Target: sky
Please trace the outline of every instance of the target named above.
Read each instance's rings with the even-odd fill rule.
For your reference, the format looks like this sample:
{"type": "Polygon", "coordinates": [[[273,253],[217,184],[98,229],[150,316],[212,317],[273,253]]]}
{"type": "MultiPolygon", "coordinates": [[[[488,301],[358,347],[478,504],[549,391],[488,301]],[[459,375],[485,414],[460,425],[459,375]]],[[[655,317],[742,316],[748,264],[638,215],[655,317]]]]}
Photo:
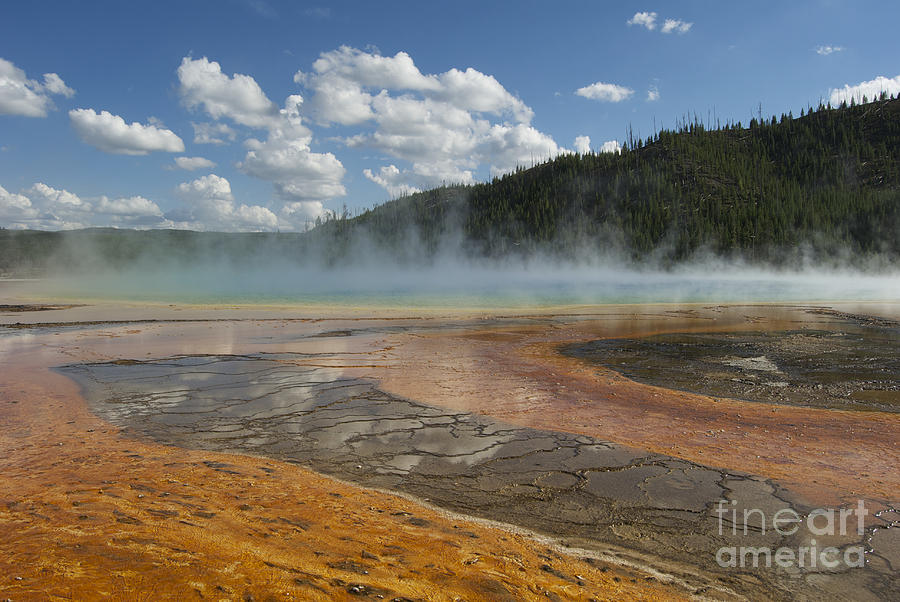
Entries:
{"type": "Polygon", "coordinates": [[[0,4],[0,228],[57,230],[97,226],[235,231],[302,231],[328,211],[356,213],[400,195],[445,184],[479,182],[566,152],[616,152],[630,128],[642,137],[694,114],[706,123],[747,122],[756,114],[778,115],[856,96],[900,93],[900,3],[834,0],[733,2],[705,1],[607,2],[602,0],[406,2],[310,2],[266,0],[123,0],[82,2],[33,0],[0,4]]]}

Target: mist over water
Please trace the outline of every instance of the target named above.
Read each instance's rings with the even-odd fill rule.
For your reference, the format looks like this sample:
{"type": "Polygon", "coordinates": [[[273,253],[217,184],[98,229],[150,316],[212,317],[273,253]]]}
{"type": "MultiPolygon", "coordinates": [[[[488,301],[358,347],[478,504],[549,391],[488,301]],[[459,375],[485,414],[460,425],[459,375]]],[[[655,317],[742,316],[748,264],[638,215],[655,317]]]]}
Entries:
{"type": "MultiPolygon", "coordinates": [[[[187,233],[89,232],[61,237],[40,266],[33,267],[30,282],[0,281],[0,297],[28,296],[56,301],[124,301],[178,304],[219,304],[385,306],[513,307],[628,303],[878,301],[900,302],[900,267],[879,256],[832,253],[826,257],[805,252],[800,246],[783,255],[779,266],[755,264],[738,257],[724,258],[713,253],[698,253],[686,262],[666,263],[664,248],[657,255],[635,260],[625,245],[607,241],[585,241],[567,248],[565,256],[540,249],[507,253],[500,257],[475,256],[458,230],[429,245],[417,230],[399,231],[385,242],[363,228],[341,237],[232,235],[187,233]]],[[[20,257],[34,256],[22,250],[20,257]]]]}
{"type": "Polygon", "coordinates": [[[723,263],[687,265],[670,270],[541,261],[521,262],[491,262],[438,261],[428,266],[362,264],[329,268],[293,265],[285,262],[266,265],[242,266],[203,264],[119,270],[105,270],[73,275],[58,275],[17,286],[43,298],[78,300],[108,300],[200,304],[331,304],[335,305],[500,307],[630,303],[865,301],[900,301],[900,272],[867,273],[858,271],[814,268],[778,270],[723,263]]]}

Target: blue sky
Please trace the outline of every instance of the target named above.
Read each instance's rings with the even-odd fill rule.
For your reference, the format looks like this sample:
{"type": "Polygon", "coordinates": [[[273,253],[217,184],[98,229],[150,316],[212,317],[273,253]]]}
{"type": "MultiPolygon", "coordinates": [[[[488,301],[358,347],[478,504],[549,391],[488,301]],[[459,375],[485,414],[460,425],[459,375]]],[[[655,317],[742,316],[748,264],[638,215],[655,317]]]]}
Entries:
{"type": "Polygon", "coordinates": [[[300,230],[324,211],[367,207],[409,191],[452,182],[478,181],[573,149],[613,150],[629,126],[644,136],[688,113],[746,123],[761,105],[764,114],[795,112],[811,104],[880,89],[900,93],[900,4],[893,2],[838,1],[782,2],[419,2],[279,2],[274,0],[54,2],[33,1],[0,7],[0,227],[53,229],[98,226],[249,230],[300,230]]]}

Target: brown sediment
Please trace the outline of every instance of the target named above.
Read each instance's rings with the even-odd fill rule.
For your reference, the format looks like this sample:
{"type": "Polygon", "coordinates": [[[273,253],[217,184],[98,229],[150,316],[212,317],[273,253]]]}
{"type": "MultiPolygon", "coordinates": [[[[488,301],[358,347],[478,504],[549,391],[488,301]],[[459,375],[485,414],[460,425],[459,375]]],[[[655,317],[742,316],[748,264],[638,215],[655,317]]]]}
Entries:
{"type": "Polygon", "coordinates": [[[563,354],[619,373],[635,381],[662,388],[688,391],[709,397],[813,408],[892,412],[900,412],[900,329],[843,324],[839,330],[806,328],[797,330],[751,331],[732,333],[678,333],[632,338],[603,339],[581,344],[566,345],[561,348],[563,354]]]}
{"type": "Polygon", "coordinates": [[[220,327],[179,325],[56,334],[22,335],[0,341],[3,363],[0,388],[0,593],[11,599],[186,599],[193,596],[232,599],[356,599],[362,597],[425,599],[678,599],[688,592],[659,582],[655,577],[617,565],[567,555],[527,537],[464,520],[391,495],[357,488],[288,464],[267,459],[177,448],[129,438],[88,411],[72,381],[47,369],[51,366],[78,361],[118,360],[201,348],[212,352],[253,347],[252,335],[272,336],[277,325],[244,324],[225,334],[220,327]]]}
{"type": "Polygon", "coordinates": [[[45,304],[0,304],[0,313],[14,313],[25,312],[46,311],[71,309],[77,307],[82,307],[82,305],[70,304],[55,304],[51,305],[45,304]]]}

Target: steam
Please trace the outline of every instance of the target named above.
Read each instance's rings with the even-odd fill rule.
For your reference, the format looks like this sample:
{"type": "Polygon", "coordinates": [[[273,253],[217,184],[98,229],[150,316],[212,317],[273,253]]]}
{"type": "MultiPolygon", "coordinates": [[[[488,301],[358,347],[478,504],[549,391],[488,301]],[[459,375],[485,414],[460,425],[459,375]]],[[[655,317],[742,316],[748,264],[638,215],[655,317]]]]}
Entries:
{"type": "Polygon", "coordinates": [[[200,304],[284,304],[327,303],[350,305],[546,306],[618,303],[761,302],[868,301],[900,301],[900,279],[849,272],[821,271],[773,272],[751,269],[713,273],[696,266],[675,272],[645,271],[578,265],[541,264],[494,266],[441,262],[430,267],[380,271],[360,266],[328,269],[275,265],[266,270],[239,271],[223,266],[193,266],[178,270],[128,271],[90,276],[62,277],[42,282],[37,290],[49,295],[77,300],[97,299],[200,304]]]}
{"type": "Polygon", "coordinates": [[[540,249],[485,259],[468,248],[458,229],[428,244],[415,229],[391,237],[389,245],[363,228],[338,237],[326,226],[341,227],[334,222],[306,234],[225,235],[210,233],[171,233],[188,241],[180,245],[151,238],[159,233],[66,233],[63,245],[47,258],[39,281],[28,284],[30,294],[69,300],[107,300],[209,304],[334,304],[343,305],[511,307],[617,303],[900,301],[900,271],[889,259],[874,255],[862,258],[851,253],[829,255],[827,261],[810,246],[791,249],[778,266],[756,264],[739,256],[723,257],[702,249],[686,262],[668,265],[665,252],[635,261],[612,234],[601,242],[583,242],[577,251],[563,257],[540,249]],[[146,236],[118,255],[109,251],[107,236],[146,236]]]}

